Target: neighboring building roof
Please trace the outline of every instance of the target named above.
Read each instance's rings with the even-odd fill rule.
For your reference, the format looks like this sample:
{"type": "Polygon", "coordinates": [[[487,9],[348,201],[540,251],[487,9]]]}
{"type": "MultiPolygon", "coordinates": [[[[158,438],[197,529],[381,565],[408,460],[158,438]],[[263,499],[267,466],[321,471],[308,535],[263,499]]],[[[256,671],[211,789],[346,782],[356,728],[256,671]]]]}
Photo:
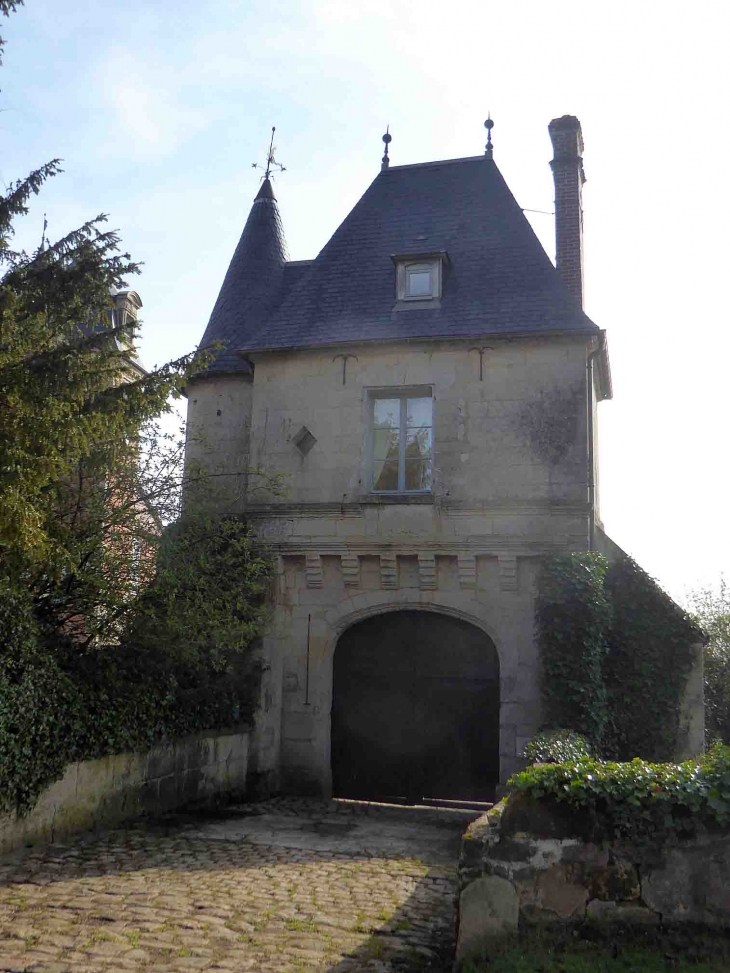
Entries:
{"type": "Polygon", "coordinates": [[[420,338],[494,335],[503,333],[599,330],[570,294],[492,160],[480,157],[389,168],[380,173],[314,261],[283,265],[283,232],[273,193],[258,196],[229,269],[203,341],[226,339],[231,342],[214,369],[233,368],[240,352],[354,342],[420,338]],[[433,308],[396,310],[393,255],[447,251],[441,301],[433,308]]]}

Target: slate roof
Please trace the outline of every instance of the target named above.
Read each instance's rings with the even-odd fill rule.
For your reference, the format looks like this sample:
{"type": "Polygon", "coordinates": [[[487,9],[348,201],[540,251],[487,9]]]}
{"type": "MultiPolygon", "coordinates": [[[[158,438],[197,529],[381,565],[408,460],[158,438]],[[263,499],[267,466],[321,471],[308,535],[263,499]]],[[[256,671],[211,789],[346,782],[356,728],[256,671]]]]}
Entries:
{"type": "Polygon", "coordinates": [[[282,263],[283,235],[273,192],[263,204],[259,193],[227,275],[203,341],[218,338],[231,339],[225,358],[232,367],[237,352],[291,348],[341,343],[435,337],[480,336],[522,332],[599,331],[569,293],[492,159],[478,157],[390,168],[380,173],[314,261],[293,263],[287,271],[282,263]],[[395,270],[391,255],[447,251],[440,308],[395,310],[395,270]]]}
{"type": "Polygon", "coordinates": [[[224,342],[225,346],[208,368],[208,372],[250,372],[250,366],[244,362],[237,350],[249,335],[261,327],[285,292],[285,279],[294,276],[286,270],[287,252],[282,223],[270,181],[267,177],[260,187],[225,277],[201,343],[203,348],[216,341],[224,342]]]}

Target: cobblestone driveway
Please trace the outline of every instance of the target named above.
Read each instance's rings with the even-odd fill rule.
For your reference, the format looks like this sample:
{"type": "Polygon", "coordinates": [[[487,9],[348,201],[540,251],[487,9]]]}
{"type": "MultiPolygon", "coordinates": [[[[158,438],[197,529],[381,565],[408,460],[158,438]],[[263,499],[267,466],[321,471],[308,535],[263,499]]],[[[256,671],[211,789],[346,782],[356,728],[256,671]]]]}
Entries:
{"type": "Polygon", "coordinates": [[[455,871],[459,837],[472,814],[333,802],[279,800],[230,810],[222,818],[179,816],[164,822],[76,838],[48,848],[31,849],[0,860],[0,970],[46,973],[218,970],[287,973],[297,971],[449,971],[453,954],[455,871]]]}

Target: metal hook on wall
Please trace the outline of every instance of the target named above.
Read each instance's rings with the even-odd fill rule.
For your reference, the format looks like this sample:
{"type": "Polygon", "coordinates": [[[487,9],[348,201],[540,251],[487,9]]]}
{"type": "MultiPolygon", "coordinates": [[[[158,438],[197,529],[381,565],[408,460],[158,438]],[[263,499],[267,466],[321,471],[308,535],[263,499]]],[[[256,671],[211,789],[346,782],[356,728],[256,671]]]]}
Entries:
{"type": "Polygon", "coordinates": [[[358,356],[353,354],[338,354],[333,357],[332,361],[334,362],[339,358],[343,358],[342,382],[343,386],[346,385],[346,364],[348,359],[353,358],[358,361],[358,356]]]}
{"type": "Polygon", "coordinates": [[[476,351],[479,355],[479,381],[482,382],[483,380],[483,358],[484,352],[489,350],[493,350],[493,346],[484,346],[480,348],[478,347],[473,347],[469,349],[469,352],[476,351]]]}

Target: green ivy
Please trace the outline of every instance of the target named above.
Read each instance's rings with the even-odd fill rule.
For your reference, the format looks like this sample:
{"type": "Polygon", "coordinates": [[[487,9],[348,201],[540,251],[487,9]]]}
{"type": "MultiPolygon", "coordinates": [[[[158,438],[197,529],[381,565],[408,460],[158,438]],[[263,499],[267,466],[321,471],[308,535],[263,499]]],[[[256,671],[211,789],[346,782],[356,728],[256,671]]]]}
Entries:
{"type": "Polygon", "coordinates": [[[545,558],[539,578],[536,615],[541,664],[541,687],[545,725],[549,728],[567,727],[583,735],[596,746],[600,743],[607,720],[607,694],[603,676],[603,664],[607,651],[606,633],[611,621],[611,606],[605,590],[605,578],[608,568],[607,560],[600,554],[586,552],[545,558]]]}
{"type": "Polygon", "coordinates": [[[613,622],[607,634],[609,649],[604,670],[611,717],[604,741],[604,750],[621,761],[637,756],[658,761],[671,760],[674,755],[680,721],[682,697],[693,663],[692,646],[703,640],[702,633],[689,617],[632,559],[625,557],[612,564],[606,576],[606,590],[613,606],[613,622]]]}
{"type": "Polygon", "coordinates": [[[539,578],[536,617],[541,663],[541,686],[544,726],[549,729],[566,727],[585,736],[595,750],[624,761],[639,755],[645,759],[666,760],[675,752],[680,720],[682,695],[693,664],[693,647],[703,636],[685,612],[628,556],[610,564],[601,554],[584,552],[545,558],[539,578]]]}
{"type": "Polygon", "coordinates": [[[587,758],[551,765],[534,765],[508,780],[510,795],[520,795],[539,800],[542,807],[555,803],[568,806],[579,814],[577,821],[588,820],[592,840],[622,839],[642,844],[657,845],[681,838],[691,837],[707,827],[727,828],[730,824],[730,747],[717,745],[701,758],[678,764],[649,763],[637,758],[625,763],[605,762],[587,758]]]}
{"type": "Polygon", "coordinates": [[[0,582],[0,812],[29,813],[42,790],[61,777],[69,763],[127,751],[143,751],[158,741],[251,720],[260,676],[255,651],[267,619],[266,602],[273,571],[271,559],[258,546],[245,524],[236,519],[188,521],[167,536],[157,577],[140,598],[127,631],[122,633],[118,644],[88,649],[71,636],[45,630],[28,590],[0,582]]]}

